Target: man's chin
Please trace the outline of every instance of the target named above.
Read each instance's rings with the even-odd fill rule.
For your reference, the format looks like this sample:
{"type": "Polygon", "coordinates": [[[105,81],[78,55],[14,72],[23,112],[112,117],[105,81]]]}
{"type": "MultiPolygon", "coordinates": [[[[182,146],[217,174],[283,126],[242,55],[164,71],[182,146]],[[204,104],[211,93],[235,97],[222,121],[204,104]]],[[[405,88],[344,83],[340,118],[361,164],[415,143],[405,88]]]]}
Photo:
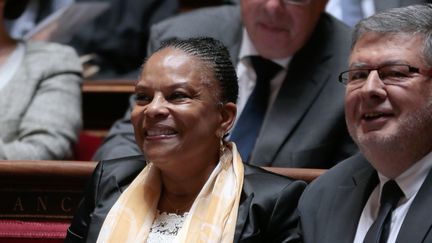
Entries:
{"type": "Polygon", "coordinates": [[[279,59],[288,57],[294,55],[292,54],[296,51],[294,46],[292,44],[290,45],[284,45],[280,43],[293,43],[290,41],[286,40],[287,38],[282,37],[278,35],[274,35],[263,38],[265,37],[260,38],[255,41],[255,47],[260,54],[262,56],[268,59],[279,59]]]}
{"type": "Polygon", "coordinates": [[[397,136],[392,135],[379,130],[376,131],[371,131],[365,134],[362,134],[357,137],[356,141],[360,148],[361,147],[362,147],[370,149],[391,150],[395,149],[397,145],[397,144],[401,144],[396,140],[398,140],[397,136]]]}

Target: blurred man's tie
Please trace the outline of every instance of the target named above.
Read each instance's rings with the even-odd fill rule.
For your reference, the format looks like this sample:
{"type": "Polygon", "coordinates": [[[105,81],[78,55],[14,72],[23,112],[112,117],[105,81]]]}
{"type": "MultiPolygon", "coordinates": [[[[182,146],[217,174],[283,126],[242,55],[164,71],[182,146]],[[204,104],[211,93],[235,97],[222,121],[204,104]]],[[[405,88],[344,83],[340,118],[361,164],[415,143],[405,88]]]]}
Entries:
{"type": "Polygon", "coordinates": [[[267,108],[270,95],[270,85],[271,81],[282,68],[281,66],[268,59],[265,59],[259,56],[251,56],[250,59],[256,73],[257,78],[256,80],[256,84],[242,112],[232,133],[231,140],[235,142],[244,161],[248,161],[251,152],[253,148],[261,127],[267,108]]]}

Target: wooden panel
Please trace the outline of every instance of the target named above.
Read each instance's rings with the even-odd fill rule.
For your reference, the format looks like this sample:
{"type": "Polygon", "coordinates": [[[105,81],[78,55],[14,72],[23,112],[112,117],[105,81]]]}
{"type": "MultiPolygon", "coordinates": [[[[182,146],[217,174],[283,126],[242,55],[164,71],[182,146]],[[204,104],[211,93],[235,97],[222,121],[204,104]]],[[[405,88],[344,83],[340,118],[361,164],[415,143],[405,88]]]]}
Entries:
{"type": "Polygon", "coordinates": [[[85,95],[85,93],[126,93],[130,94],[134,92],[135,88],[135,80],[85,80],[82,87],[82,91],[85,95]]]}
{"type": "Polygon", "coordinates": [[[322,174],[327,171],[324,169],[320,169],[300,168],[293,168],[273,167],[262,167],[265,169],[274,173],[286,176],[291,178],[305,181],[309,183],[322,174]]]}
{"type": "Polygon", "coordinates": [[[96,166],[96,162],[64,161],[0,161],[0,193],[3,197],[0,201],[0,219],[33,219],[42,220],[46,219],[53,220],[70,220],[72,217],[83,195],[83,191],[87,182],[96,166]]]}

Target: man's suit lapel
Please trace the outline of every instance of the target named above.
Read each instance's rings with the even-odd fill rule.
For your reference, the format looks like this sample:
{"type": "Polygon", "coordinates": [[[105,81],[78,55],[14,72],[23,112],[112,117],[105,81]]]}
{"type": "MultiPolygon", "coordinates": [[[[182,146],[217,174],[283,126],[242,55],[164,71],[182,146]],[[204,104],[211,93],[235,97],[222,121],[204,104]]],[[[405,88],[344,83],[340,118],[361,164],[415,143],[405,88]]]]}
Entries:
{"type": "Polygon", "coordinates": [[[269,166],[273,160],[279,149],[295,129],[297,125],[313,103],[329,78],[330,74],[327,60],[333,56],[332,52],[325,47],[325,40],[319,37],[323,35],[322,31],[331,31],[325,26],[318,26],[316,30],[320,30],[311,37],[309,43],[295,55],[291,61],[287,75],[272,106],[265,119],[257,141],[251,155],[251,163],[260,166],[269,166]],[[323,50],[318,53],[317,50],[323,50]]]}
{"type": "Polygon", "coordinates": [[[374,188],[378,183],[378,176],[374,169],[365,160],[365,166],[353,175],[352,180],[345,185],[341,185],[337,188],[337,192],[332,203],[332,207],[328,213],[329,219],[332,223],[326,225],[325,231],[327,236],[323,242],[352,242],[356,233],[358,222],[365,204],[374,188]]]}
{"type": "Polygon", "coordinates": [[[399,243],[403,243],[407,242],[416,243],[425,242],[425,238],[427,234],[432,234],[430,232],[432,225],[432,212],[431,208],[432,202],[432,169],[428,175],[416,196],[405,218],[398,235],[396,242],[399,243]]]}
{"type": "Polygon", "coordinates": [[[327,235],[335,237],[334,239],[328,239],[327,242],[352,242],[356,233],[358,222],[365,204],[373,189],[378,184],[378,179],[376,173],[374,173],[372,169],[369,168],[362,170],[353,177],[352,185],[346,186],[340,186],[338,195],[334,198],[336,203],[333,203],[333,208],[330,215],[336,219],[331,229],[335,233],[330,233],[327,235]]]}
{"type": "Polygon", "coordinates": [[[260,163],[251,163],[261,166],[266,165],[270,165],[280,147],[293,131],[298,123],[307,111],[314,101],[327,80],[329,75],[325,67],[318,64],[313,73],[309,72],[303,73],[299,75],[299,67],[295,68],[296,64],[290,66],[290,70],[297,70],[289,72],[281,87],[278,95],[262,126],[261,131],[251,157],[253,161],[260,163]]]}

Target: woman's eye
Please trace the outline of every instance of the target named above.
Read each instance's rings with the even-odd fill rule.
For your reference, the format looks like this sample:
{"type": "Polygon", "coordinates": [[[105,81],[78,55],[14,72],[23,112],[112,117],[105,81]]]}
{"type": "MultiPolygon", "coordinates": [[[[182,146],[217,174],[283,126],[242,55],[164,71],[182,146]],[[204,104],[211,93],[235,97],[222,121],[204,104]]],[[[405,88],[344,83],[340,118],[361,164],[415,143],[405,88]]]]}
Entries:
{"type": "Polygon", "coordinates": [[[136,101],[143,102],[148,102],[150,101],[150,97],[148,95],[142,94],[136,94],[136,98],[135,96],[136,101]]]}
{"type": "Polygon", "coordinates": [[[169,97],[169,100],[178,101],[190,98],[190,96],[182,92],[176,92],[172,93],[169,97]]]}

